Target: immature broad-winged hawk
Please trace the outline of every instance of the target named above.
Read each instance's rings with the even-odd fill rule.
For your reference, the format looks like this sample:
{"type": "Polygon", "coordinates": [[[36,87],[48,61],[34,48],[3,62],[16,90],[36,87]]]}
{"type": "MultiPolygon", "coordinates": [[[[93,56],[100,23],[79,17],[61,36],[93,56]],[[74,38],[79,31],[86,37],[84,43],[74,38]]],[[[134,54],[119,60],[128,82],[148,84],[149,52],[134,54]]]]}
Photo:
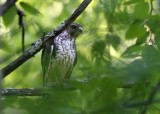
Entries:
{"type": "Polygon", "coordinates": [[[52,43],[48,44],[43,48],[41,61],[42,65],[43,73],[43,82],[44,86],[50,86],[54,83],[63,83],[66,79],[70,77],[71,73],[76,62],[76,48],[75,41],[78,36],[82,33],[82,26],[76,23],[72,23],[69,27],[56,37],[54,39],[52,43]]]}

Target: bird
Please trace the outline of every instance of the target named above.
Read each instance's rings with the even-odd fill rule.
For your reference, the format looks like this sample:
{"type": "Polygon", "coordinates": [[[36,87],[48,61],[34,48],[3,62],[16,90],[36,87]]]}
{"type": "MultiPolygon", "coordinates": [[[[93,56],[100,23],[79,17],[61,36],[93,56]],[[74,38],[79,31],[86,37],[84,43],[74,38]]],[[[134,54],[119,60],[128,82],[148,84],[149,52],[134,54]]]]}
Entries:
{"type": "Polygon", "coordinates": [[[43,48],[41,58],[41,63],[43,74],[43,86],[52,86],[55,84],[62,84],[67,80],[70,78],[72,72],[75,65],[77,61],[76,46],[75,42],[77,37],[82,33],[82,27],[80,24],[76,23],[72,23],[63,31],[51,41],[51,43],[46,44],[43,48]]]}

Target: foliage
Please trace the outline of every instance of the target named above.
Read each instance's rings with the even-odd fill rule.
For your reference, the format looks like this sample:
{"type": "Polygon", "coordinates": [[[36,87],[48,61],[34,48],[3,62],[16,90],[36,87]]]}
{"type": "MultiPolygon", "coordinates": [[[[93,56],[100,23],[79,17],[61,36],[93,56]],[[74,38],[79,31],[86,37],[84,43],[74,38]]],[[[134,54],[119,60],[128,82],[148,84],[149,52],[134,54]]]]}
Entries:
{"type": "MultiPolygon", "coordinates": [[[[76,40],[77,47],[78,61],[76,67],[75,67],[69,82],[76,90],[53,89],[50,96],[36,97],[14,97],[16,96],[1,98],[1,112],[5,114],[11,114],[13,111],[22,114],[45,114],[43,113],[52,114],[54,113],[59,114],[139,114],[147,104],[141,102],[147,101],[153,89],[159,80],[160,72],[160,48],[160,31],[159,27],[160,23],[159,8],[158,4],[156,0],[93,0],[89,7],[84,11],[76,21],[82,25],[83,25],[84,33],[76,40]]],[[[80,3],[83,0],[34,0],[30,1],[24,0],[19,0],[17,3],[18,7],[24,10],[26,14],[24,22],[25,22],[26,33],[25,38],[25,45],[28,47],[42,35],[44,31],[46,32],[50,31],[69,16],[80,3]]],[[[15,7],[13,7],[5,13],[1,18],[0,39],[0,67],[2,68],[8,64],[21,54],[21,31],[18,26],[18,20],[15,7]]],[[[41,52],[28,61],[4,79],[2,87],[5,88],[33,88],[42,87],[42,71],[40,63],[41,52]]],[[[155,103],[150,103],[147,109],[148,113],[155,114],[159,113],[159,100],[160,98],[158,92],[154,98],[155,103]]]]}

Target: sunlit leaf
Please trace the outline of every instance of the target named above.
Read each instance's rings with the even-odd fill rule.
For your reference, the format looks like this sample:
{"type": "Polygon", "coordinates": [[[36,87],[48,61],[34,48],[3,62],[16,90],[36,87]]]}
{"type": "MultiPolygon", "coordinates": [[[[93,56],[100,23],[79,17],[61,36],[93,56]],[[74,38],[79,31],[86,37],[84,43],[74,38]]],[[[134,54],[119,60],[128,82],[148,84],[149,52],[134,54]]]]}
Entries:
{"type": "Polygon", "coordinates": [[[126,33],[126,39],[132,39],[137,37],[141,37],[146,34],[146,29],[143,24],[143,22],[139,21],[134,21],[130,26],[126,33]]]}
{"type": "Polygon", "coordinates": [[[149,15],[149,4],[146,2],[142,2],[138,3],[135,7],[134,14],[133,14],[135,18],[140,19],[144,19],[148,17],[149,15]]]}
{"type": "Polygon", "coordinates": [[[33,15],[37,15],[40,14],[39,10],[38,10],[33,6],[27,3],[21,1],[20,4],[23,9],[29,13],[33,15]]]}
{"type": "Polygon", "coordinates": [[[122,53],[122,57],[126,58],[130,58],[139,57],[141,54],[143,47],[138,45],[134,45],[129,47],[122,53]]]}
{"type": "Polygon", "coordinates": [[[137,3],[142,1],[144,0],[127,0],[129,1],[124,1],[123,5],[124,4],[125,5],[129,5],[137,3]]]}

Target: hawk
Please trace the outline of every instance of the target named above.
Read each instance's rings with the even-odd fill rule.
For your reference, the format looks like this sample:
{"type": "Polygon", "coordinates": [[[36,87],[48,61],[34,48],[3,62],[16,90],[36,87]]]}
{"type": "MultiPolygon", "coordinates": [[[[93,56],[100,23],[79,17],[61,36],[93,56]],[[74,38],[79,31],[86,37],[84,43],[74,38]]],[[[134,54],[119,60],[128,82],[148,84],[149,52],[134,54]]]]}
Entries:
{"type": "Polygon", "coordinates": [[[82,27],[81,25],[76,23],[72,23],[69,27],[64,30],[63,32],[53,39],[53,40],[50,44],[46,44],[43,49],[42,51],[41,62],[43,73],[43,85],[46,86],[51,86],[55,83],[58,84],[62,84],[65,80],[69,78],[76,63],[76,46],[75,41],[78,36],[82,33],[82,27]]]}

